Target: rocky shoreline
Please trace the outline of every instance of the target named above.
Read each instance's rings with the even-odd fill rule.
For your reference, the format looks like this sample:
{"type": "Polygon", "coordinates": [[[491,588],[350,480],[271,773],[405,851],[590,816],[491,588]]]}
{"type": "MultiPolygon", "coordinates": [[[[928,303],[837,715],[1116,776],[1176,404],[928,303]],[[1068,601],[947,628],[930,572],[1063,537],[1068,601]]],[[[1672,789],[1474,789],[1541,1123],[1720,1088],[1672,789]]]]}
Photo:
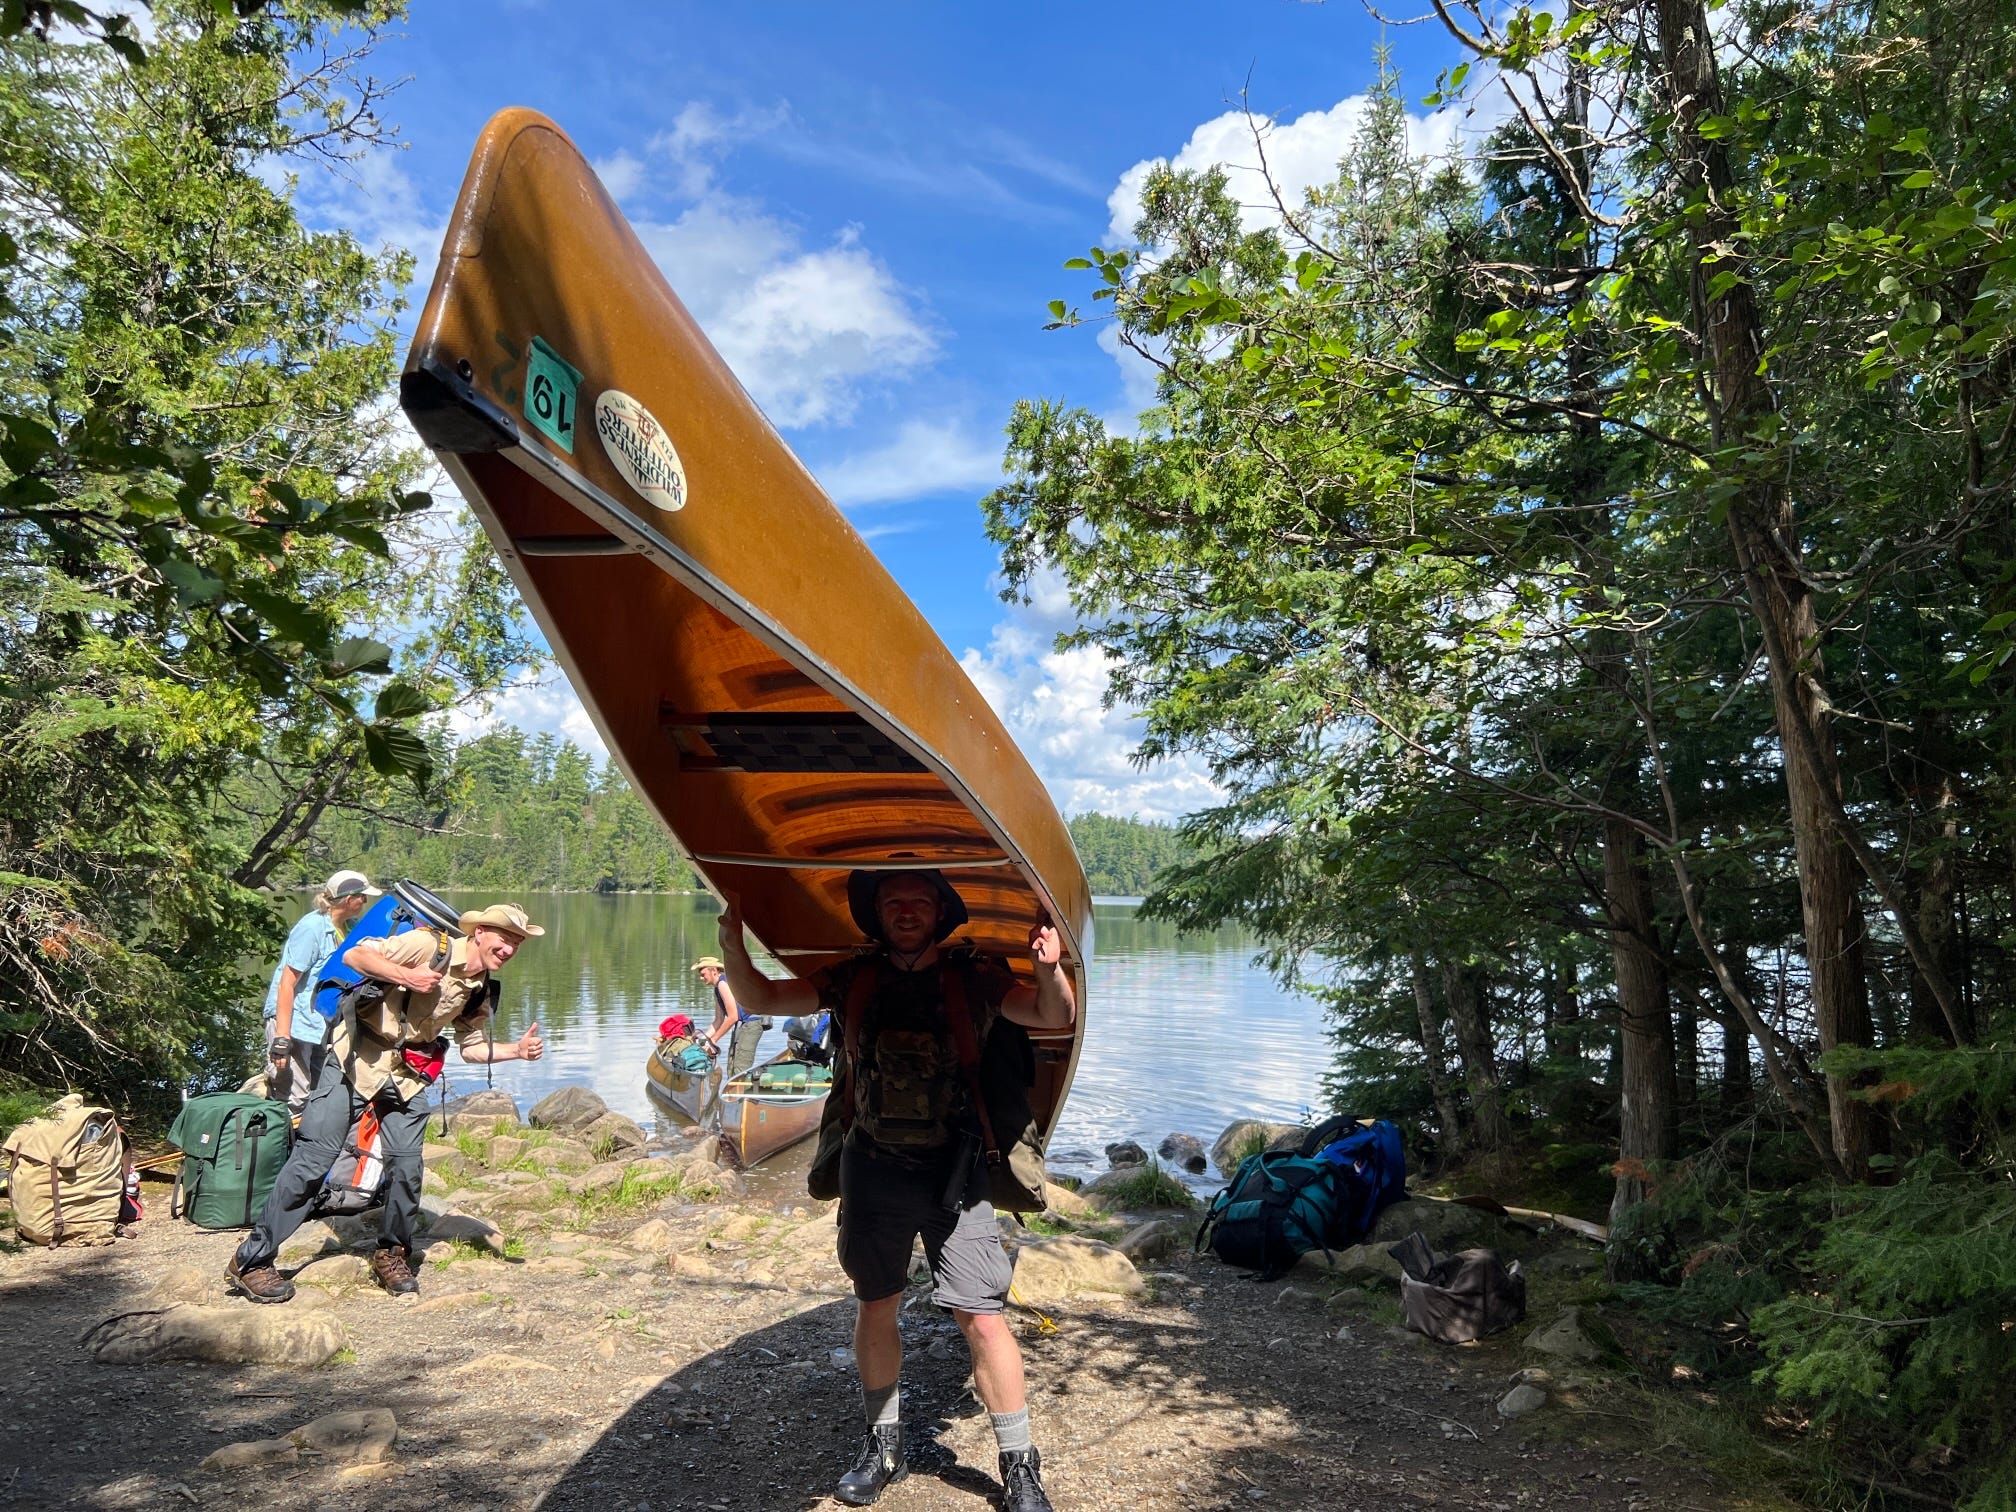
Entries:
{"type": "MultiPolygon", "coordinates": [[[[300,1293],[284,1308],[227,1297],[220,1271],[237,1237],[170,1222],[159,1186],[136,1238],[110,1247],[0,1253],[0,1301],[11,1362],[0,1389],[10,1431],[0,1437],[0,1507],[126,1509],[199,1506],[317,1512],[373,1500],[443,1509],[821,1508],[860,1431],[850,1359],[851,1295],[834,1257],[834,1208],[724,1170],[708,1137],[653,1150],[642,1129],[570,1087],[520,1117],[501,1092],[472,1098],[426,1146],[426,1239],[419,1297],[394,1300],[372,1286],[364,1262],[376,1217],[308,1225],[282,1252],[300,1293]]],[[[1339,1256],[1310,1255],[1285,1282],[1263,1287],[1191,1248],[1198,1212],[1117,1208],[1098,1180],[1082,1194],[1052,1188],[1052,1209],[1009,1235],[1017,1254],[1014,1318],[1030,1361],[1032,1420],[1059,1508],[1717,1508],[1734,1505],[1668,1444],[1652,1457],[1590,1293],[1598,1252],[1461,1205],[1415,1199],[1387,1211],[1372,1242],[1339,1256]],[[1440,1346],[1399,1329],[1387,1239],[1416,1228],[1439,1250],[1478,1242],[1524,1255],[1533,1295],[1528,1324],[1471,1347],[1440,1346]]],[[[905,1414],[917,1428],[913,1475],[883,1501],[892,1509],[977,1509],[991,1504],[993,1448],[953,1323],[930,1306],[927,1280],[905,1300],[905,1414]]],[[[1221,1171],[1242,1150],[1287,1131],[1249,1124],[1228,1129],[1211,1154],[1221,1171]]]]}

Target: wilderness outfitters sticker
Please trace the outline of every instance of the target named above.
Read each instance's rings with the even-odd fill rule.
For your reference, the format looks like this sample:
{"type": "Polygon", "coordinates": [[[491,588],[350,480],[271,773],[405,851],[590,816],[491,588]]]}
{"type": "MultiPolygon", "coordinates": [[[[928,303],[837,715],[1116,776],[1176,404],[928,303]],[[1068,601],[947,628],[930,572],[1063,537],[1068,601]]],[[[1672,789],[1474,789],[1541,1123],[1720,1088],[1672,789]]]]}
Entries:
{"type": "Polygon", "coordinates": [[[667,513],[682,510],[687,500],[687,478],[680,458],[663,427],[639,401],[618,390],[601,392],[595,403],[595,428],[611,460],[635,490],[647,501],[667,513]]]}

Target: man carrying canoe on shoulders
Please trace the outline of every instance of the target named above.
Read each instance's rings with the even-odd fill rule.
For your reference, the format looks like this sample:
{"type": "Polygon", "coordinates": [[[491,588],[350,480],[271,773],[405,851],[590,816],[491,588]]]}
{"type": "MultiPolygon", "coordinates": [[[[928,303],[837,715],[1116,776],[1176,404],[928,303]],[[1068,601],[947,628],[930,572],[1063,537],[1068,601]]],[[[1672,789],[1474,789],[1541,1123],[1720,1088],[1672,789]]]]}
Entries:
{"type": "Polygon", "coordinates": [[[359,1115],[372,1103],[378,1108],[380,1149],[389,1169],[379,1243],[368,1262],[375,1281],[393,1296],[418,1292],[411,1266],[423,1173],[421,1154],[427,1089],[439,1075],[451,1031],[465,1062],[541,1059],[545,1044],[536,1023],[516,1040],[494,1044],[487,1039],[489,975],[511,960],[527,938],[544,934],[517,904],[500,904],[460,915],[461,939],[420,927],[395,936],[361,941],[344,953],[344,963],[366,980],[343,998],[344,1007],[300,1122],[294,1144],[255,1226],[225,1268],[234,1290],[259,1303],[286,1303],[296,1288],[274,1265],[279,1248],[301,1226],[359,1115]]]}
{"type": "Polygon", "coordinates": [[[862,1453],[834,1491],[843,1504],[868,1505],[908,1472],[900,1414],[900,1310],[913,1242],[922,1234],[938,1304],[951,1311],[971,1349],[976,1390],[991,1416],[1000,1451],[1004,1512],[1051,1512],[1031,1438],[1020,1349],[1002,1313],[1013,1274],[987,1195],[985,1168],[975,1157],[982,1120],[972,1107],[971,1074],[961,1061],[951,1013],[964,1012],[979,1046],[1000,1017],[1033,1029],[1063,1030],[1073,1023],[1077,1006],[1058,931],[1045,923],[1029,934],[1036,985],[1021,986],[994,960],[961,969],[947,961],[938,948],[968,918],[964,902],[937,870],[850,874],[850,913],[880,950],[801,980],[774,982],[757,971],[747,951],[737,899],[729,895],[719,930],[728,979],[738,998],[757,1014],[834,1014],[837,1097],[846,1096],[847,1135],[840,1159],[839,1258],[856,1291],[855,1355],[868,1431],[862,1453]],[[963,1008],[948,1009],[946,990],[956,971],[963,1008]]]}

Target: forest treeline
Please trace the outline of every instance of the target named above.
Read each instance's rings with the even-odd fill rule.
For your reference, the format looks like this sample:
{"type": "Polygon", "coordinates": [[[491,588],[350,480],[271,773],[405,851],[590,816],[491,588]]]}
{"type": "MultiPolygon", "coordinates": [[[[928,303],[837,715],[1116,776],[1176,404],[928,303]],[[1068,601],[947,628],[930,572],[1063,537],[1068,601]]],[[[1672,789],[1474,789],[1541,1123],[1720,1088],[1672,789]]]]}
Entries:
{"type": "Polygon", "coordinates": [[[1162,872],[1196,857],[1195,849],[1175,826],[1091,812],[1068,820],[1068,826],[1094,896],[1141,897],[1149,892],[1162,872]]]}
{"type": "Polygon", "coordinates": [[[295,869],[303,885],[339,866],[353,866],[382,881],[408,877],[434,888],[606,892],[687,890],[698,885],[667,831],[636,795],[621,771],[606,757],[598,762],[569,740],[502,726],[460,743],[441,741],[433,749],[438,780],[425,796],[326,819],[295,869]]]}
{"type": "MultiPolygon", "coordinates": [[[[689,890],[700,885],[668,834],[611,760],[592,758],[568,739],[501,727],[460,742],[436,739],[429,752],[437,780],[425,798],[398,798],[362,811],[339,810],[324,816],[285,879],[304,886],[338,866],[354,866],[381,880],[409,877],[436,888],[614,892],[689,890]]],[[[1140,897],[1159,873],[1195,854],[1174,827],[1092,813],[1068,821],[1094,893],[1140,897]]]]}
{"type": "Polygon", "coordinates": [[[1429,100],[1494,128],[1446,161],[1417,155],[1399,82],[1385,65],[1336,179],[1298,199],[1249,176],[1160,168],[1145,179],[1134,244],[1072,259],[1090,293],[1051,304],[1055,325],[1098,323],[1158,373],[1158,406],[1123,431],[1056,399],[1027,400],[1011,417],[1010,480],[985,506],[1011,582],[1060,571],[1124,701],[1146,710],[1145,755],[1201,754],[1228,796],[1187,828],[1209,856],[1166,877],[1149,907],[1193,926],[1239,920],[1266,937],[1285,973],[1323,961],[1340,1105],[1404,1117],[1426,1157],[1483,1183],[1602,1182],[1614,1292],[1684,1333],[1673,1364],[1785,1425],[1811,1495],[1842,1504],[2016,1505],[2016,1017],[2010,1004],[2016,616],[2016,13],[2001,5],[1573,1],[1547,8],[1437,3],[1461,63],[1429,100]]]}

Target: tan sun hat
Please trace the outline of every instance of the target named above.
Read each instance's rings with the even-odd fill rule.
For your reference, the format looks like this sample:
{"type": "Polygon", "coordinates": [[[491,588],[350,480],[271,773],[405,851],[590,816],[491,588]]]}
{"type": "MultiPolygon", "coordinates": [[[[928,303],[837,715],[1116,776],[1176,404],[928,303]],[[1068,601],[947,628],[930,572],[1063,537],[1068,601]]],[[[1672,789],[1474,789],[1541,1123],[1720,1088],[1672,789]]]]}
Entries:
{"type": "Polygon", "coordinates": [[[725,970],[725,963],[718,958],[711,956],[704,956],[695,962],[690,969],[697,972],[703,969],[710,968],[725,970]]]}
{"type": "Polygon", "coordinates": [[[480,910],[463,912],[458,919],[459,927],[466,933],[479,926],[498,929],[525,937],[541,936],[546,932],[542,927],[532,924],[524,910],[516,903],[499,903],[480,910]]]}

